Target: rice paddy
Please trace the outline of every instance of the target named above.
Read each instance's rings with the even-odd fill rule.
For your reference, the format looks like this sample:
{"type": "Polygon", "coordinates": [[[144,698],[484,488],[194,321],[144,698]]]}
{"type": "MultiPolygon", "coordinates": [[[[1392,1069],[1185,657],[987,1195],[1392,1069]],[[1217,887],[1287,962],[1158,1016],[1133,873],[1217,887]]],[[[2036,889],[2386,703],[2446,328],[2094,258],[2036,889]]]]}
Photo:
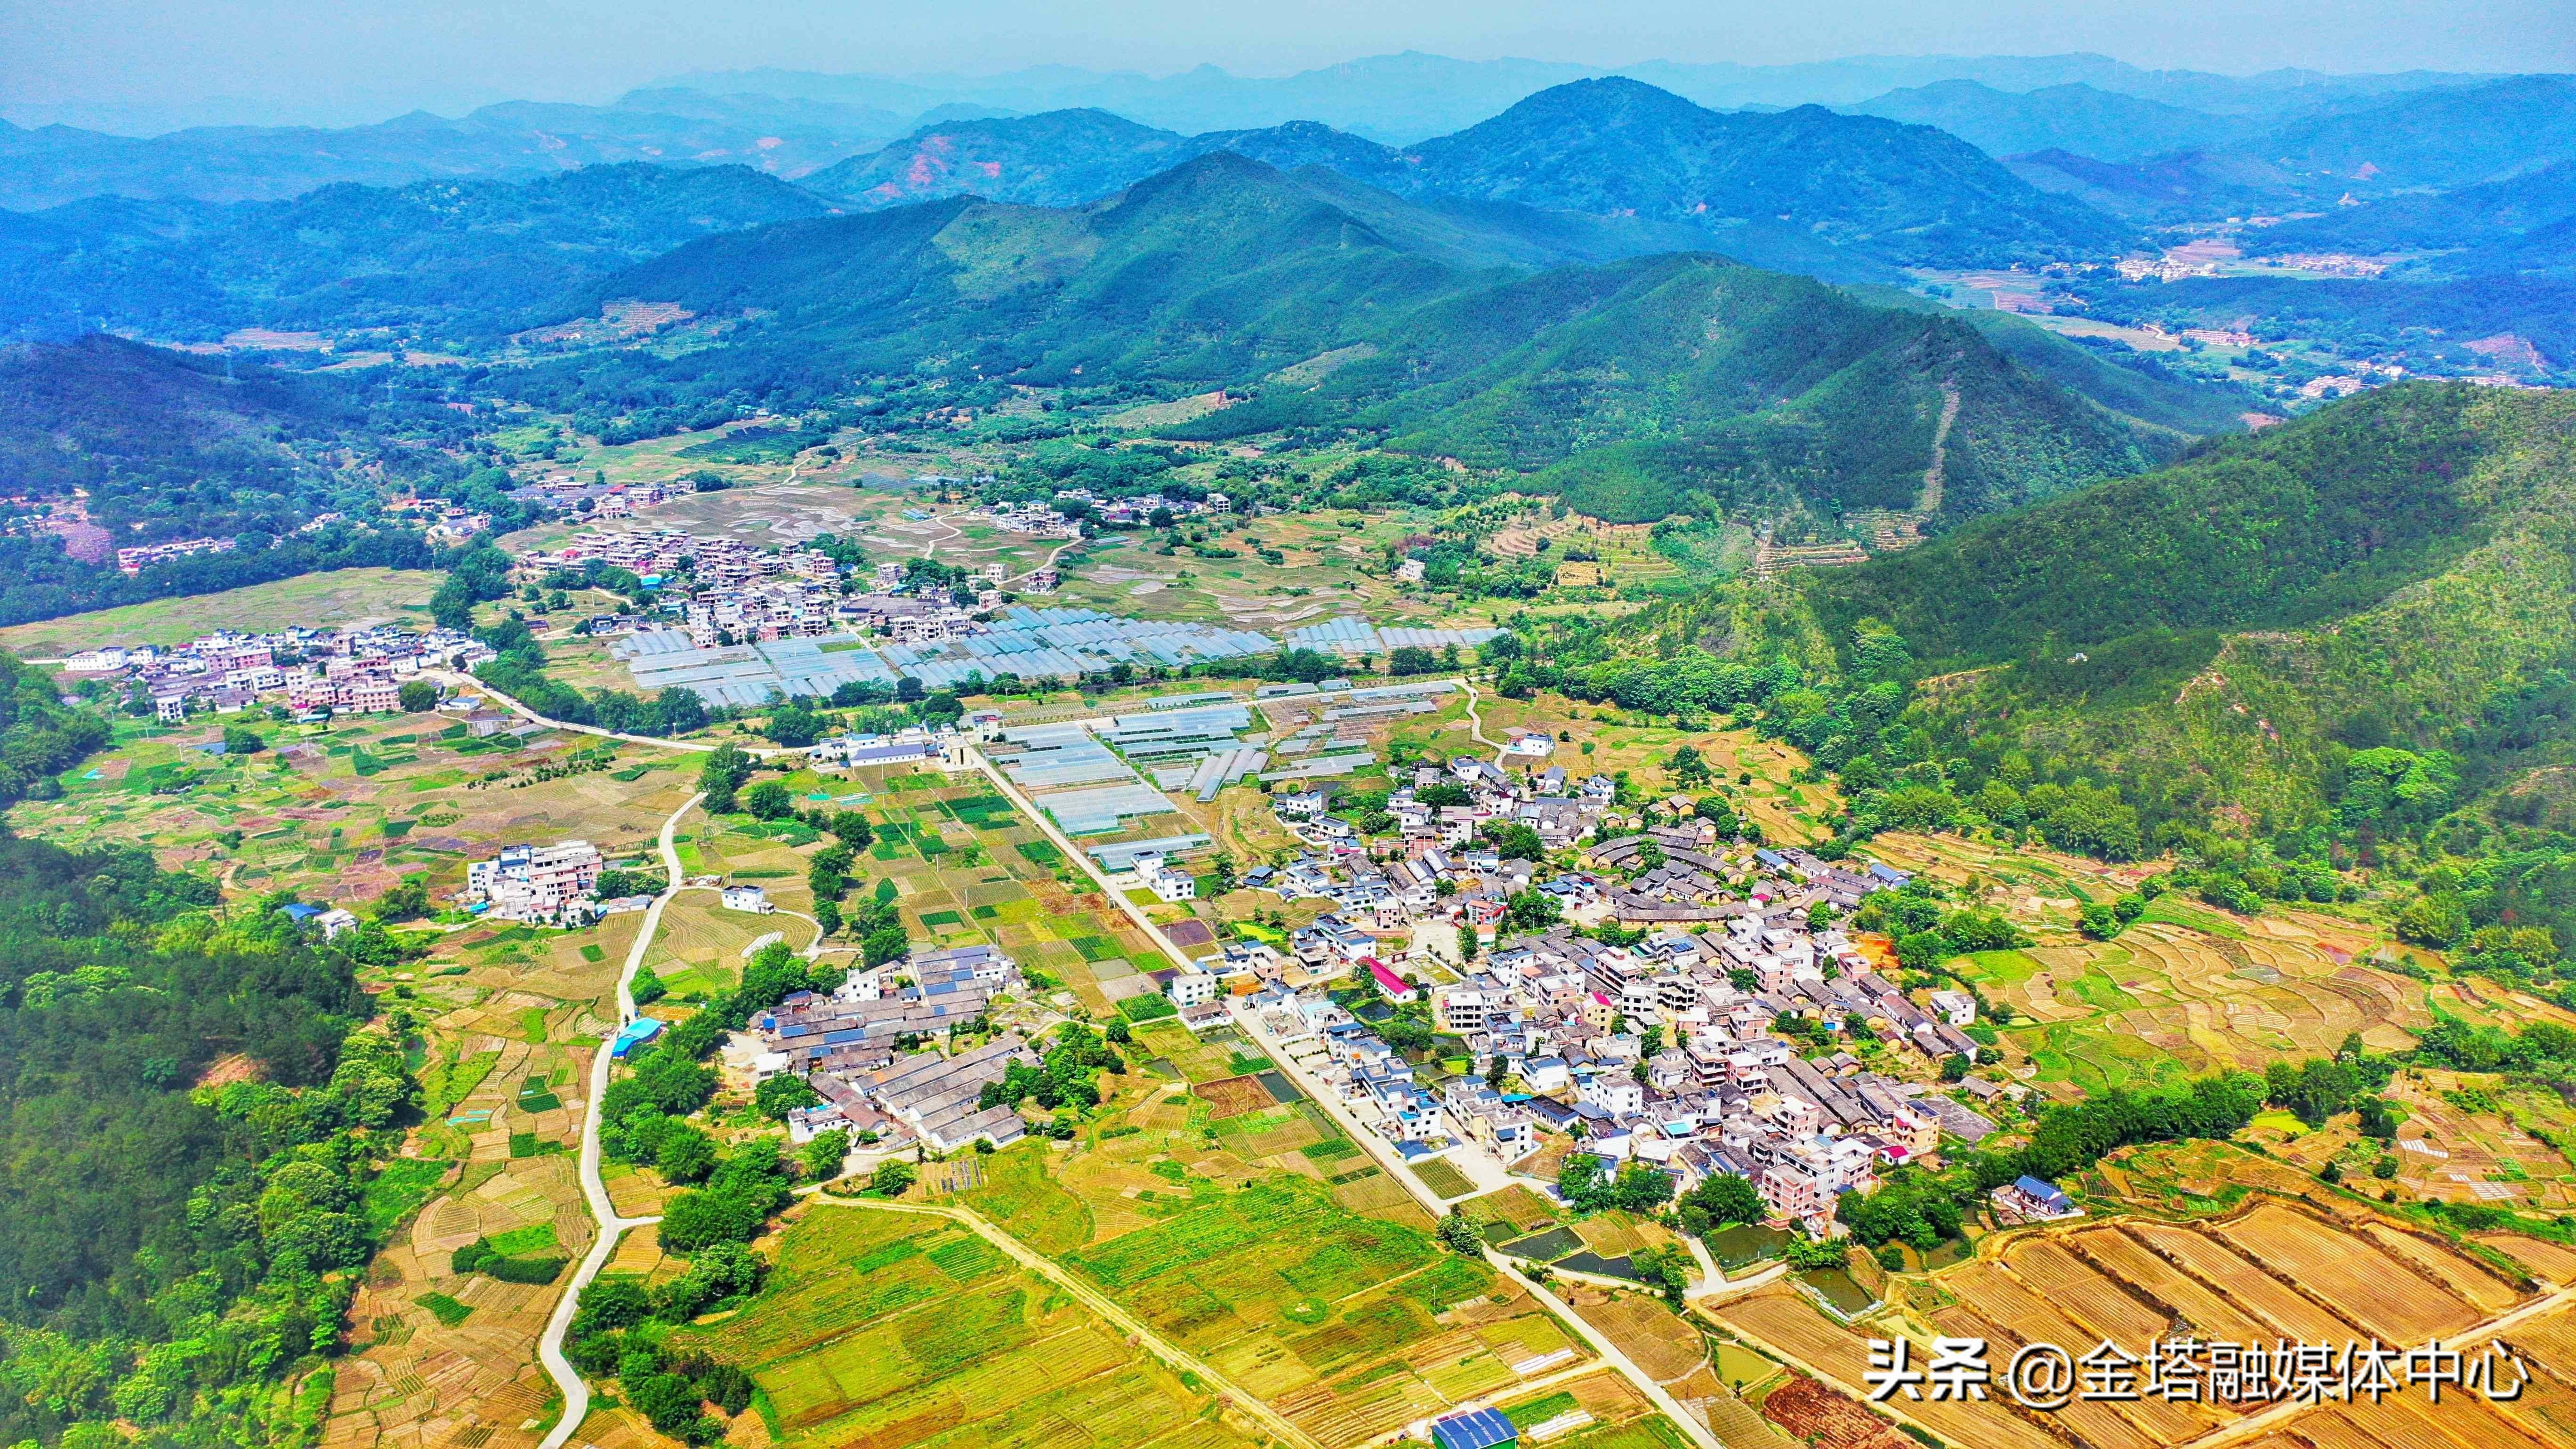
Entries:
{"type": "Polygon", "coordinates": [[[673,1333],[669,1345],[749,1365],[766,1404],[772,1442],[784,1445],[900,1444],[932,1440],[958,1446],[1044,1442],[1157,1449],[1220,1449],[1259,1441],[1221,1411],[1212,1392],[1124,1342],[1114,1330],[1043,1279],[1019,1269],[983,1239],[954,1224],[862,1208],[812,1208],[781,1237],[772,1281],[755,1310],[673,1333]]]}

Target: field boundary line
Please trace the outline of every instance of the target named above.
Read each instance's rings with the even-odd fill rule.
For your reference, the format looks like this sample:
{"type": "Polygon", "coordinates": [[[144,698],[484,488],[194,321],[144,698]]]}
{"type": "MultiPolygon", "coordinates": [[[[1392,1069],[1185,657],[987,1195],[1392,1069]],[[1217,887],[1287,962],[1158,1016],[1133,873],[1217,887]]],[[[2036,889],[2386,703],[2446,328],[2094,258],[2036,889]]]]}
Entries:
{"type": "Polygon", "coordinates": [[[809,1188],[799,1195],[821,1205],[897,1212],[941,1218],[968,1227],[1025,1268],[1065,1291],[1173,1368],[1191,1373],[1220,1391],[1222,1404],[1242,1411],[1290,1443],[1306,1449],[1324,1449],[1320,1442],[1270,1405],[1200,1359],[1178,1347],[1077,1275],[1027,1246],[979,1214],[965,1208],[834,1197],[809,1188]]]}

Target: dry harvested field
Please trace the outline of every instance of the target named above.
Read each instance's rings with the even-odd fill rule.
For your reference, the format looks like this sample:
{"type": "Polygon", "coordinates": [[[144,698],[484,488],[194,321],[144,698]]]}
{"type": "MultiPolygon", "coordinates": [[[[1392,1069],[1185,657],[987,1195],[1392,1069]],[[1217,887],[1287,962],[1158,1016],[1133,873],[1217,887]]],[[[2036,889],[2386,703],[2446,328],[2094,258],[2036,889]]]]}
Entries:
{"type": "MultiPolygon", "coordinates": [[[[1890,1309],[1850,1328],[1834,1322],[1785,1286],[1702,1310],[1722,1328],[1849,1393],[1859,1391],[1867,1338],[1902,1334],[1923,1353],[1933,1334],[1985,1338],[1998,1361],[2022,1344],[2046,1341],[2079,1354],[2105,1340],[2136,1354],[2180,1328],[2206,1341],[2419,1344],[2434,1338],[2455,1343],[2531,1303],[2537,1292],[2441,1238],[2346,1203],[2344,1219],[2268,1196],[2233,1213],[2187,1225],[2129,1217],[2005,1234],[1983,1246],[1976,1261],[1936,1272],[1905,1295],[1915,1310],[1890,1309]]],[[[2208,1402],[2087,1402],[2080,1399],[2051,1414],[2014,1414],[2007,1404],[1899,1403],[1893,1410],[1954,1444],[2140,1449],[2190,1444],[2226,1429],[2245,1409],[2208,1402]]],[[[2550,1416],[2569,1403],[2568,1374],[2576,1368],[2576,1334],[2562,1345],[2549,1336],[2570,1322],[2564,1311],[2507,1330],[2506,1337],[2550,1378],[2534,1401],[2494,1419],[2495,1438],[2414,1438],[2421,1402],[2329,1409],[2296,1420],[2284,1445],[2352,1444],[2356,1449],[2568,1442],[2550,1416]],[[2344,1438],[2355,1427],[2374,1437],[2344,1438]]],[[[2430,1413],[2457,1435],[2477,1417],[2446,1399],[2430,1413]]]]}
{"type": "MultiPolygon", "coordinates": [[[[1808,761],[1790,745],[1757,739],[1750,731],[1709,729],[1689,733],[1665,724],[1646,724],[1614,705],[1586,704],[1545,692],[1526,700],[1503,699],[1486,690],[1478,702],[1486,737],[1502,743],[1515,728],[1572,736],[1547,764],[1562,765],[1571,776],[1628,771],[1636,787],[1651,796],[1673,794],[1678,787],[1666,765],[1678,747],[1690,745],[1708,762],[1718,783],[1685,791],[1694,798],[1715,792],[1761,825],[1768,840],[1793,842],[1818,838],[1843,806],[1831,783],[1798,783],[1790,777],[1808,761]]],[[[1474,745],[1461,743],[1458,751],[1473,751],[1474,745]]]]}
{"type": "Polygon", "coordinates": [[[2215,921],[2239,932],[2236,937],[2149,917],[2107,942],[2049,944],[1971,957],[1962,967],[1994,999],[2012,1004],[2029,1022],[2003,1034],[2008,1053],[2036,1068],[2038,1081],[2096,1091],[2115,1086],[2150,1085],[2225,1068],[2259,1070],[2270,1061],[2330,1054],[2353,1031],[2375,1050],[2402,1050],[2434,1019],[2422,984],[2373,967],[2338,940],[2291,920],[2215,921]]]}
{"type": "Polygon", "coordinates": [[[369,717],[319,730],[256,723],[270,748],[249,756],[210,755],[196,747],[219,739],[216,725],[167,728],[121,723],[113,747],[68,781],[62,800],[18,803],[5,814],[9,828],[76,848],[98,844],[138,844],[151,848],[166,867],[212,867],[243,893],[291,889],[312,900],[363,904],[408,874],[424,874],[435,893],[462,886],[466,861],[509,842],[588,838],[614,860],[647,854],[658,821],[684,798],[692,775],[668,752],[628,746],[601,750],[591,737],[538,730],[478,739],[443,714],[369,717]],[[576,755],[599,763],[565,773],[576,755]]]}

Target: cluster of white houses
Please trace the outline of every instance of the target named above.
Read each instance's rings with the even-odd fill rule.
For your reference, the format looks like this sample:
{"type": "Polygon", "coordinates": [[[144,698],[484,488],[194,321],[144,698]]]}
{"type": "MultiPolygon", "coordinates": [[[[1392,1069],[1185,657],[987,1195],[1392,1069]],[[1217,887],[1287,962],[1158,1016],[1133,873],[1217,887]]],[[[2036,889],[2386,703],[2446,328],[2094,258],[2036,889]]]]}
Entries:
{"type": "Polygon", "coordinates": [[[458,898],[459,903],[494,918],[537,924],[582,924],[602,910],[595,894],[605,866],[601,852],[585,840],[569,840],[542,847],[520,844],[506,846],[494,858],[468,863],[466,887],[458,898]]]}
{"type": "Polygon", "coordinates": [[[338,713],[386,713],[398,710],[401,685],[425,669],[467,670],[497,656],[489,647],[460,632],[438,629],[420,632],[376,627],[346,631],[297,627],[266,634],[219,630],[174,647],[101,647],[67,656],[62,667],[69,676],[120,679],[147,691],[161,720],[174,723],[194,709],[233,714],[258,705],[280,703],[303,719],[338,713]]]}
{"type": "MultiPolygon", "coordinates": [[[[555,549],[524,552],[513,561],[521,577],[534,581],[596,562],[632,572],[648,588],[663,591],[662,610],[679,615],[694,647],[822,636],[854,630],[880,632],[901,643],[934,642],[978,631],[974,615],[1000,606],[1007,568],[992,563],[963,586],[922,587],[908,582],[904,563],[879,564],[866,579],[849,573],[822,551],[799,546],[763,549],[738,539],[669,529],[585,530],[555,549]]],[[[590,621],[590,633],[620,632],[645,626],[644,621],[611,617],[590,621]]],[[[1055,586],[1055,570],[1042,569],[1021,584],[1040,593],[1055,586]]]]}

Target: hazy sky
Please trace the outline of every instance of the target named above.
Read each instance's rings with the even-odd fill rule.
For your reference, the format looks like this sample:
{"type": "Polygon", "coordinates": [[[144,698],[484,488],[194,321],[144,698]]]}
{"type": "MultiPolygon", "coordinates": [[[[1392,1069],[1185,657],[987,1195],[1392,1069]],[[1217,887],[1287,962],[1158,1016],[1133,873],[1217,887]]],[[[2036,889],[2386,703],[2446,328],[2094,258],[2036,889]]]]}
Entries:
{"type": "Polygon", "coordinates": [[[2576,0],[1807,0],[1333,0],[1256,4],[1211,0],[955,0],[897,4],[834,0],[39,0],[0,0],[0,103],[118,102],[168,106],[227,96],[301,115],[352,108],[382,116],[417,105],[449,112],[498,97],[597,101],[654,78],[695,69],[761,66],[893,74],[952,70],[979,74],[1045,63],[1164,72],[1210,62],[1245,75],[1272,75],[1410,48],[1475,59],[1513,56],[1608,65],[1655,59],[1773,63],[1855,55],[2104,53],[2141,65],[2241,73],[2287,65],[2332,70],[2576,70],[2576,0]]]}

